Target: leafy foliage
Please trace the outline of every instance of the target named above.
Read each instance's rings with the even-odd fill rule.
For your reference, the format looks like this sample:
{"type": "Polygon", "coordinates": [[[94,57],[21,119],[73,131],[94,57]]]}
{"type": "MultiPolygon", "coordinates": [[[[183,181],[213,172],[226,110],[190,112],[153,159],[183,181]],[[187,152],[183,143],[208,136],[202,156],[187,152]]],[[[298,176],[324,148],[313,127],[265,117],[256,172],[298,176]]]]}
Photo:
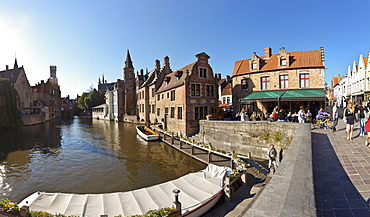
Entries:
{"type": "Polygon", "coordinates": [[[20,210],[17,204],[13,203],[12,203],[8,200],[1,200],[0,203],[0,210],[4,211],[5,212],[17,215],[19,214],[20,210]]]}
{"type": "Polygon", "coordinates": [[[22,117],[20,107],[20,98],[17,91],[15,90],[13,85],[10,81],[10,79],[1,78],[0,81],[0,127],[3,126],[12,126],[22,124],[22,117]]]}
{"type": "MultiPolygon", "coordinates": [[[[178,211],[174,208],[167,207],[158,209],[154,210],[150,210],[148,211],[143,215],[134,215],[130,217],[167,217],[171,215],[176,213],[178,211]]],[[[120,217],[121,215],[117,216],[114,217],[120,217]]]]}
{"type": "Polygon", "coordinates": [[[89,93],[83,93],[81,97],[78,100],[78,108],[83,109],[90,109],[93,107],[101,104],[104,103],[104,96],[99,92],[95,89],[94,89],[89,93]]]}

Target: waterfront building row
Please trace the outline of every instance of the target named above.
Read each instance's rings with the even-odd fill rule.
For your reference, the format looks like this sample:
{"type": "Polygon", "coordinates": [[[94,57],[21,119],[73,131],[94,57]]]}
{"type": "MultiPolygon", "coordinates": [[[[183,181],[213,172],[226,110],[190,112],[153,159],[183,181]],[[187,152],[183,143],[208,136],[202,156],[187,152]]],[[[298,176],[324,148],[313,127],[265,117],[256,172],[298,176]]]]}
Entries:
{"type": "MultiPolygon", "coordinates": [[[[50,66],[50,76],[46,82],[43,80],[34,86],[31,86],[29,82],[23,65],[19,67],[16,58],[13,69],[10,69],[8,65],[7,65],[5,70],[0,71],[0,78],[9,79],[18,93],[20,101],[20,108],[19,108],[22,112],[22,119],[25,125],[30,125],[44,122],[57,117],[61,117],[61,111],[62,105],[60,88],[56,74],[57,66],[50,66]]],[[[66,109],[72,107],[70,102],[69,105],[66,109]]]]}
{"type": "Polygon", "coordinates": [[[365,101],[370,101],[370,61],[368,57],[364,57],[360,53],[358,64],[353,60],[353,64],[348,66],[347,73],[341,78],[339,73],[337,77],[332,77],[331,97],[330,95],[331,102],[338,101],[339,107],[345,107],[348,101],[356,102],[365,101]]]}
{"type": "Polygon", "coordinates": [[[309,51],[288,52],[282,47],[277,54],[272,54],[272,49],[268,47],[265,51],[265,56],[259,56],[255,53],[248,59],[236,61],[232,75],[221,80],[221,74],[214,74],[213,70],[208,61],[210,56],[204,52],[195,55],[197,60],[175,71],[171,69],[168,55],[164,59],[163,67],[156,59],[154,69],[145,72],[141,69],[135,76],[133,64],[128,50],[123,71],[123,80],[118,79],[116,83],[107,83],[103,78],[103,82],[99,81],[99,87],[106,88],[98,91],[105,92],[106,103],[93,108],[93,118],[121,121],[134,121],[146,123],[161,123],[165,129],[174,132],[178,132],[182,135],[191,135],[199,131],[199,120],[206,119],[206,115],[213,114],[213,118],[224,118],[220,113],[220,109],[232,108],[234,115],[239,111],[244,110],[250,112],[259,110],[270,113],[275,106],[291,111],[299,110],[301,105],[315,113],[320,108],[325,105],[324,83],[325,69],[324,49],[309,51]]]}

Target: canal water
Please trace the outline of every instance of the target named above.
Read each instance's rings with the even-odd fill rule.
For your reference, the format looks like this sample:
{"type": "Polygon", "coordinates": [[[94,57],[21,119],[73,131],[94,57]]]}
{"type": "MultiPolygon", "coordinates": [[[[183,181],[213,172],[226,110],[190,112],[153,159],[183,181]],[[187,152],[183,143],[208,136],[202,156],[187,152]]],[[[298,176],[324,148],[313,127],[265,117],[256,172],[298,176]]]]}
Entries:
{"type": "Polygon", "coordinates": [[[103,193],[128,191],[156,184],[177,178],[188,173],[198,171],[207,166],[197,161],[161,142],[146,142],[136,135],[135,124],[113,122],[83,118],[71,118],[73,119],[54,120],[40,125],[19,127],[6,129],[0,128],[0,200],[5,199],[17,202],[36,191],[75,193],[103,193]]]}

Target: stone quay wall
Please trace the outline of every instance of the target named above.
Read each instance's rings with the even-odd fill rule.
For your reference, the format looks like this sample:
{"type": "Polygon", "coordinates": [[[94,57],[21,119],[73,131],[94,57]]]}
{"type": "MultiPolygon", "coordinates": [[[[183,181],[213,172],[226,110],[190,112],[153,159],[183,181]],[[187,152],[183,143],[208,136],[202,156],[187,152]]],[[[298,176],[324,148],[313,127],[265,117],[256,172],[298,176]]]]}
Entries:
{"type": "Polygon", "coordinates": [[[227,151],[233,151],[238,154],[246,156],[251,152],[252,156],[264,159],[267,159],[267,151],[270,144],[274,144],[280,156],[292,141],[298,127],[298,123],[284,122],[253,121],[212,121],[201,120],[199,134],[197,135],[198,141],[206,143],[211,143],[212,146],[219,149],[227,151]]]}
{"type": "Polygon", "coordinates": [[[216,147],[224,147],[228,150],[232,149],[239,154],[244,154],[248,152],[252,152],[252,157],[258,155],[267,158],[265,149],[268,145],[264,142],[253,141],[253,139],[261,140],[261,138],[250,137],[251,135],[263,133],[267,131],[274,132],[282,132],[283,136],[282,145],[286,139],[292,139],[284,154],[284,160],[280,162],[279,167],[270,180],[251,207],[247,211],[243,216],[316,216],[316,212],[314,194],[312,156],[311,133],[311,127],[309,123],[305,124],[278,122],[251,122],[229,121],[200,121],[200,136],[204,131],[204,140],[211,142],[216,147]]]}

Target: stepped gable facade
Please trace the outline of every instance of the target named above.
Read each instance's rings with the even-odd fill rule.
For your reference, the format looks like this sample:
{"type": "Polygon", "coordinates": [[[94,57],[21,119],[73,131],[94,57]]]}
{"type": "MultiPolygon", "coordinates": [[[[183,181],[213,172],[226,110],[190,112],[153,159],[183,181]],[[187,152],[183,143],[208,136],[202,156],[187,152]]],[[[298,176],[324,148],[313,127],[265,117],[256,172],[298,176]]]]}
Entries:
{"type": "Polygon", "coordinates": [[[323,106],[325,99],[320,91],[325,89],[325,65],[324,50],[322,46],[319,50],[287,52],[284,47],[280,48],[278,54],[272,54],[272,49],[268,47],[264,49],[264,56],[258,56],[254,51],[251,58],[237,61],[235,62],[232,76],[234,113],[243,109],[248,111],[261,110],[264,112],[271,112],[274,107],[278,105],[280,107],[293,112],[302,105],[307,109],[323,106]],[[297,96],[293,99],[292,97],[285,97],[284,94],[294,90],[296,91],[290,93],[297,96]]]}

